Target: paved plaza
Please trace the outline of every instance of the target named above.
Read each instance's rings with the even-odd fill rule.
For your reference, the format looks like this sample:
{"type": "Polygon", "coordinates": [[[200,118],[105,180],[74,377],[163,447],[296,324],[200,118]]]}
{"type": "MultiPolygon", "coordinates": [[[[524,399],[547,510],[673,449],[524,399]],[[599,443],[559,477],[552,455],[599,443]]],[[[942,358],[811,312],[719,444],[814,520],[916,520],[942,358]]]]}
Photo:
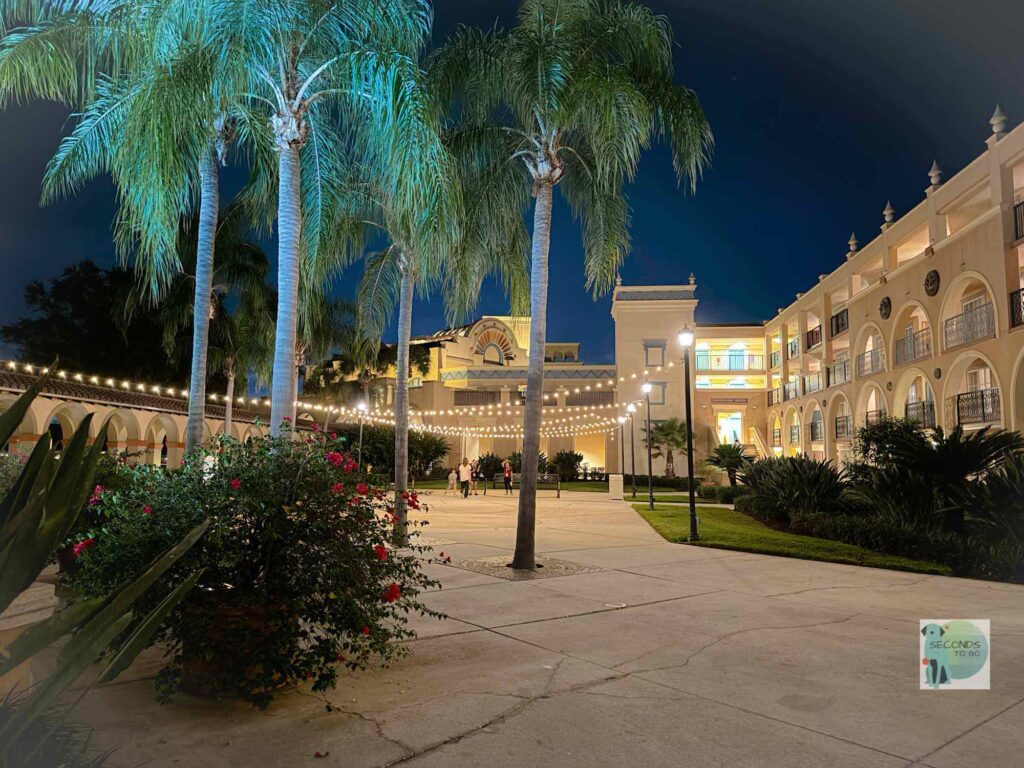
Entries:
{"type": "Polygon", "coordinates": [[[88,694],[75,716],[96,729],[95,743],[116,748],[114,765],[279,766],[572,766],[932,766],[936,768],[1019,766],[1024,746],[1024,587],[739,553],[666,543],[627,505],[589,492],[543,497],[538,504],[538,550],[551,569],[544,578],[519,581],[494,576],[514,545],[516,500],[498,495],[453,499],[431,494],[426,535],[454,564],[426,566],[444,585],[424,602],[450,616],[445,622],[417,619],[413,654],[391,667],[345,678],[324,697],[302,690],[281,695],[265,713],[240,702],[217,702],[180,695],[169,706],[155,704],[152,676],[161,658],[144,656],[120,681],[88,694]],[[972,618],[992,621],[992,688],[988,691],[919,691],[918,625],[921,618],[972,618]]]}

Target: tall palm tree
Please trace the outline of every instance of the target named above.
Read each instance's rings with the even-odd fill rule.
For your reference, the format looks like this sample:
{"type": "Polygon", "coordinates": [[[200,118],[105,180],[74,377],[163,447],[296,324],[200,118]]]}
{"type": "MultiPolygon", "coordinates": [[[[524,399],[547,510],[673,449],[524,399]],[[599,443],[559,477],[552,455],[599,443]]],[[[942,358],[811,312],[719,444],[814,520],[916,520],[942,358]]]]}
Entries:
{"type": "Polygon", "coordinates": [[[705,459],[706,464],[719,470],[726,472],[731,486],[737,486],[738,473],[744,469],[752,463],[752,459],[744,454],[743,446],[736,444],[719,444],[705,459]]]}
{"type": "Polygon", "coordinates": [[[426,226],[410,228],[418,245],[427,246],[444,228],[445,183],[443,151],[418,82],[421,76],[416,57],[428,37],[432,15],[426,0],[308,0],[284,3],[267,0],[238,0],[233,3],[213,3],[214,27],[219,26],[228,46],[242,60],[253,114],[262,114],[266,121],[247,120],[239,126],[239,134],[270,136],[260,143],[251,197],[257,210],[276,198],[278,246],[278,301],[272,392],[272,431],[279,431],[283,418],[292,412],[297,393],[294,367],[299,321],[300,274],[310,272],[319,280],[347,262],[346,254],[359,244],[359,232],[342,225],[344,194],[339,194],[353,156],[370,167],[401,216],[410,220],[421,216],[426,226]],[[267,165],[268,148],[275,157],[273,170],[267,165]]]}
{"type": "Polygon", "coordinates": [[[629,248],[628,209],[622,186],[634,176],[640,155],[653,138],[668,142],[679,182],[689,178],[691,189],[705,166],[713,139],[695,94],[673,82],[672,35],[667,20],[639,4],[618,0],[522,0],[516,24],[509,32],[480,32],[462,27],[439,53],[436,65],[442,95],[458,102],[467,121],[500,120],[499,131],[506,143],[506,158],[517,161],[534,200],[531,264],[531,324],[523,455],[523,479],[513,567],[535,568],[536,465],[540,436],[551,214],[554,188],[559,185],[583,229],[586,284],[596,294],[608,291],[629,248]]]}

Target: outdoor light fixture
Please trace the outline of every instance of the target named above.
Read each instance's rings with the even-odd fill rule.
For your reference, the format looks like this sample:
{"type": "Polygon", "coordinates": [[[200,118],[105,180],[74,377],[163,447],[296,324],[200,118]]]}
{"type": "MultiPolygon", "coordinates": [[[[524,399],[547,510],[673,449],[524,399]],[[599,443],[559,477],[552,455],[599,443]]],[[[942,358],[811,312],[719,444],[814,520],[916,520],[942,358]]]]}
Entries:
{"type": "Polygon", "coordinates": [[[359,422],[359,437],[357,457],[358,467],[358,471],[362,472],[362,455],[363,437],[364,415],[368,409],[368,405],[364,400],[357,403],[357,409],[360,413],[359,422]]]}
{"type": "Polygon", "coordinates": [[[649,382],[645,380],[642,385],[641,389],[644,394],[648,396],[652,390],[652,386],[649,382]]]}
{"type": "Polygon", "coordinates": [[[646,406],[646,438],[648,458],[648,502],[649,510],[653,511],[654,507],[653,480],[653,468],[651,419],[650,402],[650,394],[652,387],[650,383],[645,379],[642,385],[642,390],[645,396],[646,406]]]}
{"type": "Polygon", "coordinates": [[[688,491],[690,526],[689,541],[694,542],[699,541],[695,502],[693,445],[692,432],[692,413],[690,375],[690,351],[694,342],[694,332],[685,324],[678,334],[678,340],[683,349],[685,422],[687,445],[688,491]]]}
{"type": "Polygon", "coordinates": [[[630,424],[631,444],[631,474],[632,498],[636,498],[635,454],[635,433],[633,416],[637,409],[634,403],[630,402],[627,406],[627,413],[630,424]]]}

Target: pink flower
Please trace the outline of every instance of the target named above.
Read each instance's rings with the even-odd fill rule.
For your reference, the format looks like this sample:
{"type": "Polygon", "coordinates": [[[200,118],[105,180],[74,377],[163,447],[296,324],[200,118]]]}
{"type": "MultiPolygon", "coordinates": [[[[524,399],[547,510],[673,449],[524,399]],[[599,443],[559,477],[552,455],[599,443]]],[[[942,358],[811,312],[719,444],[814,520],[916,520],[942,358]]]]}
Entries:
{"type": "Polygon", "coordinates": [[[102,495],[105,489],[102,485],[96,485],[93,490],[92,494],[89,500],[89,505],[95,505],[99,503],[102,495]]]}
{"type": "Polygon", "coordinates": [[[233,490],[238,491],[241,487],[241,482],[238,478],[230,480],[230,486],[233,490]]]}
{"type": "Polygon", "coordinates": [[[388,552],[387,548],[383,545],[378,544],[373,547],[374,553],[378,561],[385,562],[388,558],[388,552]]]}
{"type": "Polygon", "coordinates": [[[340,483],[334,483],[330,488],[330,492],[336,495],[342,494],[344,491],[344,484],[340,483]]]}
{"type": "Polygon", "coordinates": [[[341,466],[344,461],[344,456],[339,452],[335,451],[331,451],[326,454],[326,458],[328,462],[334,466],[341,466]]]}
{"type": "Polygon", "coordinates": [[[336,432],[332,432],[331,434],[331,438],[332,440],[336,440],[337,438],[337,434],[336,432]]]}
{"type": "Polygon", "coordinates": [[[152,513],[152,508],[147,505],[143,507],[143,514],[147,515],[151,515],[152,513]]]}
{"type": "Polygon", "coordinates": [[[287,416],[282,417],[282,421],[286,423],[290,423],[291,421],[291,417],[287,416]]]}
{"type": "Polygon", "coordinates": [[[356,487],[356,492],[361,495],[366,495],[369,490],[368,486],[364,483],[358,483],[356,487]]]}
{"type": "Polygon", "coordinates": [[[77,543],[73,546],[73,554],[75,558],[79,557],[85,550],[95,545],[95,539],[90,537],[77,543]]]}
{"type": "Polygon", "coordinates": [[[382,600],[388,603],[393,603],[400,597],[400,587],[395,583],[391,583],[381,596],[382,600]]]}

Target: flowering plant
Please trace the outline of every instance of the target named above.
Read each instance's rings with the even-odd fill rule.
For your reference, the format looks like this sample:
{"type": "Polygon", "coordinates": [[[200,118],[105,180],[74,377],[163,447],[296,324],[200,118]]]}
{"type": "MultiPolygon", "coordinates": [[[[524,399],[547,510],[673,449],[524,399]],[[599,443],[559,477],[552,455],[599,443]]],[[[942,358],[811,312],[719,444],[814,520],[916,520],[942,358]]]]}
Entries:
{"type": "Polygon", "coordinates": [[[181,684],[244,697],[265,707],[276,688],[310,679],[316,691],[335,686],[339,668],[353,670],[388,661],[408,650],[400,641],[414,636],[408,625],[410,613],[438,615],[421,605],[417,596],[435,584],[420,571],[419,559],[428,549],[416,544],[416,526],[410,531],[410,544],[398,551],[392,547],[393,511],[384,489],[373,487],[355,472],[357,464],[328,436],[319,433],[309,442],[284,437],[243,443],[221,439],[209,463],[203,454],[190,458],[181,469],[163,475],[140,495],[123,492],[124,514],[112,515],[91,544],[81,550],[72,583],[87,595],[104,594],[203,518],[211,520],[208,533],[148,594],[139,614],[171,592],[186,574],[203,569],[198,585],[162,625],[156,639],[169,647],[169,661],[157,680],[160,696],[167,696],[181,684]]]}

